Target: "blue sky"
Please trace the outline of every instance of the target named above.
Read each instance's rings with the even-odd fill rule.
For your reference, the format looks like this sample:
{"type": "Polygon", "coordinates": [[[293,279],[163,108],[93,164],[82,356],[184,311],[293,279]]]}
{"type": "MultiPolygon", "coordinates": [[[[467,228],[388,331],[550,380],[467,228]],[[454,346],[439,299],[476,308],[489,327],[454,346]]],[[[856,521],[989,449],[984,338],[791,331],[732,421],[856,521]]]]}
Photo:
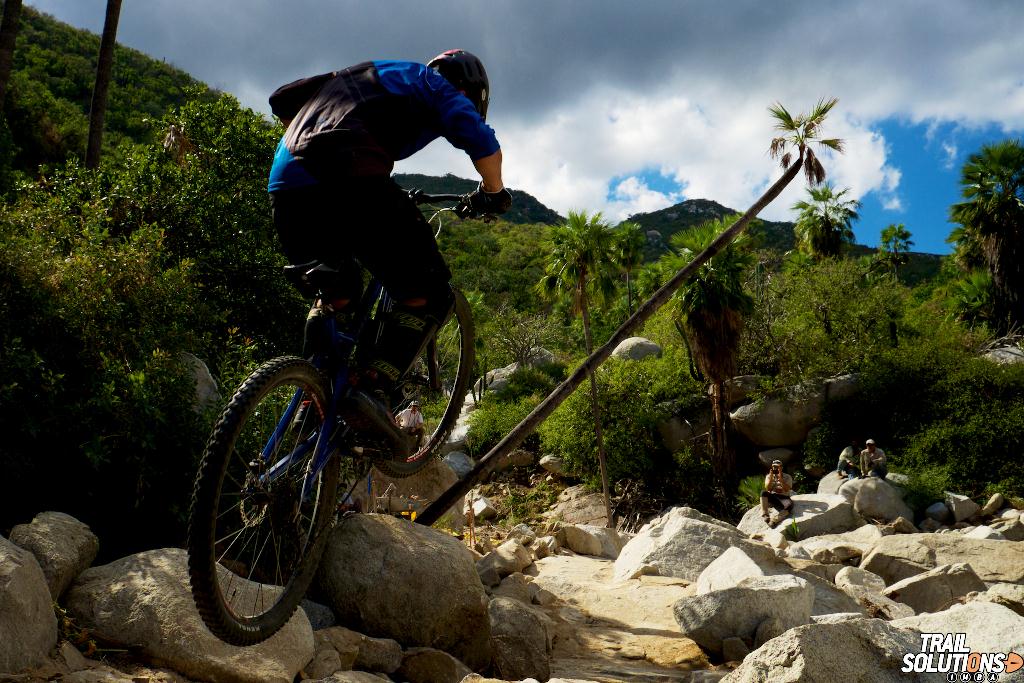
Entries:
{"type": "MultiPolygon", "coordinates": [[[[528,192],[564,215],[569,209],[600,211],[613,220],[670,206],[684,198],[707,198],[742,211],[781,173],[765,152],[773,132],[767,106],[779,101],[795,114],[808,110],[821,98],[839,97],[823,134],[847,140],[845,155],[823,155],[831,180],[863,202],[862,218],[854,229],[861,244],[876,245],[881,228],[904,222],[920,251],[947,253],[948,209],[958,198],[958,172],[965,159],[984,143],[1024,135],[1023,2],[1016,0],[822,0],[701,2],[696,0],[646,0],[638,4],[606,0],[388,0],[216,0],[143,0],[123,3],[118,41],[178,66],[208,84],[234,94],[245,105],[267,113],[266,97],[279,84],[369,59],[394,58],[425,61],[441,50],[459,46],[481,55],[491,77],[490,120],[503,147],[505,184],[528,192]]],[[[440,140],[396,168],[400,171],[475,177],[473,166],[463,153],[440,140]]],[[[76,26],[100,30],[106,0],[27,0],[28,4],[76,26]]],[[[790,206],[804,195],[796,182],[761,215],[771,220],[793,220],[790,206]]]]}

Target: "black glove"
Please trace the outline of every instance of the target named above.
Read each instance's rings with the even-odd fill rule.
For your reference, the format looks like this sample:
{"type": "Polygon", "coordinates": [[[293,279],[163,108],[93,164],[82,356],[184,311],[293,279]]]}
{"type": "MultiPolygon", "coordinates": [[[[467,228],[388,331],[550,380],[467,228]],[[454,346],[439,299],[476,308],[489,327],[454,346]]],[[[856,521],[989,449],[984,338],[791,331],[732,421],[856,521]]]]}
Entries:
{"type": "Polygon", "coordinates": [[[476,190],[464,196],[461,203],[456,209],[456,214],[463,218],[484,215],[491,215],[504,214],[512,205],[512,195],[506,187],[494,193],[484,191],[481,184],[476,190]]]}

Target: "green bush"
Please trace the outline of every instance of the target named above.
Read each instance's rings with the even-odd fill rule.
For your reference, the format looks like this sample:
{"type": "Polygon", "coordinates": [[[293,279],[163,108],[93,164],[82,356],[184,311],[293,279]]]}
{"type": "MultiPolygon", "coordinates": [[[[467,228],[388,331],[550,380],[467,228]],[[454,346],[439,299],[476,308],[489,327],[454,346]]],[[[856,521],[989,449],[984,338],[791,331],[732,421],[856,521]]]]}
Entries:
{"type": "Polygon", "coordinates": [[[526,367],[518,368],[508,379],[506,384],[498,390],[493,392],[494,398],[501,402],[512,402],[527,396],[544,397],[552,391],[565,377],[565,366],[556,363],[542,365],[538,367],[526,367]]]}
{"type": "MultiPolygon", "coordinates": [[[[540,401],[540,396],[526,396],[510,402],[503,402],[488,394],[479,404],[476,410],[470,414],[470,428],[466,440],[467,449],[472,456],[479,457],[485,454],[492,448],[526,417],[540,401]]],[[[535,452],[539,446],[539,437],[535,434],[531,434],[524,441],[521,447],[535,452]]]]}

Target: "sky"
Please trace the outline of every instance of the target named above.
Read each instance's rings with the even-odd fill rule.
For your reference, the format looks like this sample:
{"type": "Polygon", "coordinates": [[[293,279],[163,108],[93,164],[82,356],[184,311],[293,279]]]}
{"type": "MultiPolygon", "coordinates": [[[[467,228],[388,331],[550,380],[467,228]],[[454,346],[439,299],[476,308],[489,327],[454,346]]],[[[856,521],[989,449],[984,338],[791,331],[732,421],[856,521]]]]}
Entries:
{"type": "MultiPolygon", "coordinates": [[[[859,243],[875,246],[884,227],[902,222],[912,233],[916,251],[948,253],[948,207],[960,199],[959,175],[962,164],[985,144],[1024,136],[1024,3],[1014,0],[832,0],[804,1],[572,0],[124,0],[118,42],[174,64],[205,83],[235,95],[244,105],[268,114],[267,97],[279,84],[371,59],[405,59],[424,62],[442,50],[457,47],[477,53],[489,72],[492,96],[488,117],[503,147],[505,185],[528,192],[564,215],[570,209],[602,212],[613,222],[693,198],[707,198],[744,211],[782,171],[766,154],[773,131],[768,107],[777,101],[793,113],[808,111],[820,98],[839,98],[823,133],[846,140],[845,154],[822,154],[830,182],[861,202],[861,218],[853,226],[859,243]]],[[[396,166],[396,171],[476,177],[467,156],[440,140],[396,166]]],[[[34,0],[26,3],[70,24],[97,32],[102,28],[105,0],[34,0]]],[[[796,181],[760,215],[771,220],[793,220],[792,204],[806,196],[805,185],[796,181]]]]}

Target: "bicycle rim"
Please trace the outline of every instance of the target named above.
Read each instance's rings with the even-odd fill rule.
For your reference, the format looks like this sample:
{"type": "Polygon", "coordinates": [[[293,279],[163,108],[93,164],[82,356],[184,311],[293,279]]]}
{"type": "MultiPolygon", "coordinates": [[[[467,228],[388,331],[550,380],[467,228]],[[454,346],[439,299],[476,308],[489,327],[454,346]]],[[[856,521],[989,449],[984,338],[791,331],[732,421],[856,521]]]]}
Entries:
{"type": "Polygon", "coordinates": [[[385,460],[374,463],[378,469],[389,476],[404,477],[413,474],[423,468],[434,454],[438,454],[458,419],[468,390],[474,355],[474,330],[469,304],[460,292],[453,290],[455,301],[454,311],[447,321],[433,336],[415,362],[405,385],[403,401],[394,408],[396,415],[413,401],[418,401],[424,418],[424,436],[413,454],[406,460],[385,460]]]}
{"type": "Polygon", "coordinates": [[[338,459],[332,456],[318,474],[312,475],[313,446],[323,426],[328,394],[326,379],[307,361],[286,356],[264,364],[247,379],[232,398],[213,431],[197,477],[189,523],[189,565],[193,596],[205,623],[216,636],[235,645],[250,645],[268,638],[288,621],[312,580],[335,509],[339,467],[338,459]],[[303,497],[303,483],[309,477],[307,496],[303,497]]]}

